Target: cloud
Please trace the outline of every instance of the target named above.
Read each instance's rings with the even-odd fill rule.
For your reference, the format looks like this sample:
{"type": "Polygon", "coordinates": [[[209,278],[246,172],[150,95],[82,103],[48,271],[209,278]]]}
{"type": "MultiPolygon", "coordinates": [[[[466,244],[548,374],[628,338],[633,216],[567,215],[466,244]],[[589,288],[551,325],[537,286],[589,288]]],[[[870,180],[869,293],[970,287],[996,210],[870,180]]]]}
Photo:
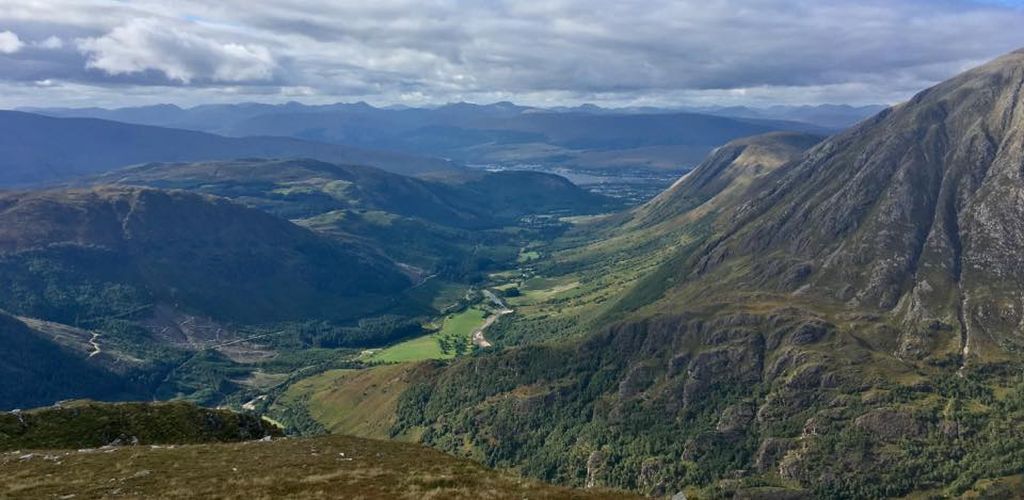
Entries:
{"type": "Polygon", "coordinates": [[[864,103],[897,101],[968,67],[1024,45],[1024,12],[1017,3],[956,0],[579,0],[518,1],[514,0],[283,0],[159,1],[52,0],[23,3],[0,12],[0,29],[12,29],[31,41],[57,37],[65,46],[47,50],[35,45],[0,61],[0,81],[11,83],[50,80],[72,83],[98,100],[161,100],[172,86],[180,103],[209,102],[224,98],[267,100],[291,98],[299,88],[306,101],[368,100],[377,104],[509,100],[535,104],[570,104],[588,101],[611,105],[751,104],[837,102],[864,103]]]}
{"type": "Polygon", "coordinates": [[[266,47],[228,42],[219,42],[184,30],[180,30],[156,19],[133,19],[100,37],[79,39],[76,43],[79,50],[88,57],[86,68],[98,69],[111,75],[122,75],[155,71],[161,73],[168,79],[188,84],[194,81],[227,82],[242,82],[268,80],[272,78],[276,65],[274,59],[266,47]]]}
{"type": "Polygon", "coordinates": [[[51,50],[58,50],[64,47],[64,43],[62,39],[56,36],[50,36],[45,39],[35,43],[34,46],[44,49],[51,50]]]}
{"type": "Polygon", "coordinates": [[[18,35],[10,31],[2,31],[0,34],[0,54],[12,54],[21,50],[24,44],[20,39],[18,35]]]}

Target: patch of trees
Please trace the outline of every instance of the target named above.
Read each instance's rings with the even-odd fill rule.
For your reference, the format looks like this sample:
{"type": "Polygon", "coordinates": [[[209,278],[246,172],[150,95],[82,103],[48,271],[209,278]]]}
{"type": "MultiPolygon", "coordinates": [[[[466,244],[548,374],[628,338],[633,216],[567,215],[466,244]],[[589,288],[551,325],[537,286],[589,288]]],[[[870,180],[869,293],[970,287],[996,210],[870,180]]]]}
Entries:
{"type": "MultiPolygon", "coordinates": [[[[531,345],[498,353],[481,353],[462,359],[409,388],[400,398],[395,434],[415,428],[424,428],[424,442],[450,452],[463,452],[469,442],[489,466],[513,467],[539,479],[578,486],[585,483],[588,467],[599,466],[601,483],[657,496],[692,487],[704,488],[707,495],[729,497],[744,487],[799,486],[821,498],[886,498],[923,490],[936,490],[955,497],[978,487],[978,480],[1021,474],[1024,463],[1024,365],[982,368],[961,379],[954,371],[935,374],[928,385],[911,387],[881,381],[877,387],[890,396],[866,404],[862,399],[863,387],[858,383],[827,389],[819,387],[796,389],[772,382],[742,383],[717,378],[697,399],[683,402],[688,372],[667,379],[662,371],[651,380],[661,389],[633,397],[620,391],[635,369],[644,334],[632,332],[618,336],[601,334],[575,345],[531,345]],[[767,437],[795,443],[811,420],[815,422],[812,437],[801,440],[800,460],[788,467],[797,480],[779,478],[777,465],[758,470],[758,448],[767,437]],[[785,408],[727,433],[718,428],[725,409],[741,403],[757,408],[768,401],[785,408]],[[867,428],[857,420],[871,411],[899,412],[918,431],[885,435],[867,428]]],[[[670,359],[656,360],[659,353],[644,352],[645,359],[663,368],[670,359]]]]}
{"type": "Polygon", "coordinates": [[[340,326],[324,321],[313,321],[297,324],[290,327],[295,330],[299,340],[304,346],[325,348],[360,347],[377,347],[404,339],[423,335],[425,332],[420,322],[413,318],[394,315],[361,319],[356,326],[340,326]]]}

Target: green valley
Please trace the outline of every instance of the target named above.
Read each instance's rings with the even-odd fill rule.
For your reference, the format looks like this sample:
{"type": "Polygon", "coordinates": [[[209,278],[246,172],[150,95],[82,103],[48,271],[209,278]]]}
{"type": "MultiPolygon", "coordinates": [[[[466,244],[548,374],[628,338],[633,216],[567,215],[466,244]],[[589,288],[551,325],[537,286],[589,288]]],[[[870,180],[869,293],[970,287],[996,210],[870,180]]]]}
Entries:
{"type": "Polygon", "coordinates": [[[0,9],[0,381],[0,498],[504,499],[825,500],[1024,498],[1024,48],[1024,0],[871,1],[653,0],[646,2],[410,2],[16,0],[0,9]]]}

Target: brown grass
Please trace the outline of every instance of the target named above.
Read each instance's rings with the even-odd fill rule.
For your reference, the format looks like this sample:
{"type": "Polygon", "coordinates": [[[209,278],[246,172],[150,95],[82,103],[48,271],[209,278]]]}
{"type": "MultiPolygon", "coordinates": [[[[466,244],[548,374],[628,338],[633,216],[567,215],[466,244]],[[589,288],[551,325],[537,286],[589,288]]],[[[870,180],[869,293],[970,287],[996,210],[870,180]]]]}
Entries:
{"type": "Polygon", "coordinates": [[[571,490],[524,479],[415,445],[340,436],[226,444],[150,447],[146,446],[80,451],[16,452],[0,455],[0,498],[58,498],[72,495],[76,498],[244,498],[248,499],[279,498],[471,498],[475,499],[534,498],[630,498],[628,494],[619,492],[571,490]]]}

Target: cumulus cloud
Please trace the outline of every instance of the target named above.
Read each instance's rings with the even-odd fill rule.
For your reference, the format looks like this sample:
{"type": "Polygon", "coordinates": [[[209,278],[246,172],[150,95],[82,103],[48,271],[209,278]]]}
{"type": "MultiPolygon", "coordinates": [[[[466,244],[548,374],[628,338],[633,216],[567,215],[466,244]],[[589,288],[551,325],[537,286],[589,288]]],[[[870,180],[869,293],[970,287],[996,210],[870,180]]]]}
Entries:
{"type": "Polygon", "coordinates": [[[18,35],[10,31],[2,31],[0,34],[0,54],[12,54],[21,50],[24,44],[20,39],[18,35]]]}
{"type": "Polygon", "coordinates": [[[274,58],[265,46],[218,42],[183,30],[175,29],[155,18],[131,20],[102,36],[77,40],[78,49],[88,57],[86,67],[101,70],[112,75],[121,75],[154,71],[164,74],[167,79],[187,83],[197,80],[220,82],[240,82],[266,80],[272,78],[275,65],[274,58]]]}
{"type": "Polygon", "coordinates": [[[209,102],[229,93],[239,99],[288,99],[301,87],[305,100],[367,100],[382,104],[398,102],[417,104],[464,100],[484,101],[507,99],[533,104],[568,104],[589,101],[612,105],[751,104],[838,102],[893,102],[982,61],[1024,45],[1024,12],[1019,3],[966,0],[621,0],[548,0],[540,3],[511,0],[283,0],[159,1],[47,0],[0,11],[0,29],[12,29],[33,40],[53,35],[69,42],[64,50],[22,50],[17,61],[0,64],[0,81],[23,82],[51,79],[85,84],[95,95],[117,100],[128,85],[141,95],[164,96],[169,87],[184,87],[193,102],[209,102]]]}

